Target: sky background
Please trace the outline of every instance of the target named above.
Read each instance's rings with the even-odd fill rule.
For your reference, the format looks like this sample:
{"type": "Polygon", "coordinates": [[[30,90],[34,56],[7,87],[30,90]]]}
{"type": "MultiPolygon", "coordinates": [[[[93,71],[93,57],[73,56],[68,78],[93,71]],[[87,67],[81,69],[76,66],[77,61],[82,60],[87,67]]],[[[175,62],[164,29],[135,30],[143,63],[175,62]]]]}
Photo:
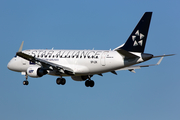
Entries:
{"type": "MultiPolygon", "coordinates": [[[[180,59],[179,55],[180,15],[180,4],[179,0],[129,0],[124,1],[116,0],[53,0],[49,1],[45,0],[33,0],[29,1],[21,0],[0,0],[0,40],[1,44],[0,51],[1,55],[0,84],[0,120],[57,120],[61,119],[66,120],[115,120],[119,119],[124,120],[180,120],[180,84],[179,73],[180,59]],[[67,82],[65,86],[58,86],[56,83],[56,77],[47,75],[40,78],[29,78],[30,85],[26,86],[21,84],[25,78],[20,73],[14,72],[7,69],[7,64],[18,50],[22,41],[24,41],[24,49],[89,49],[101,49],[106,50],[115,48],[125,42],[136,25],[142,16],[147,11],[152,11],[153,13],[145,50],[146,53],[151,53],[155,55],[169,54],[174,53],[178,55],[164,58],[161,64],[158,66],[136,70],[135,74],[128,71],[117,71],[118,75],[107,73],[103,74],[103,77],[95,75],[92,79],[96,82],[94,88],[86,88],[83,82],[79,82],[73,81],[70,77],[66,77],[67,82]]],[[[153,64],[160,59],[156,58],[142,64],[153,64]]]]}

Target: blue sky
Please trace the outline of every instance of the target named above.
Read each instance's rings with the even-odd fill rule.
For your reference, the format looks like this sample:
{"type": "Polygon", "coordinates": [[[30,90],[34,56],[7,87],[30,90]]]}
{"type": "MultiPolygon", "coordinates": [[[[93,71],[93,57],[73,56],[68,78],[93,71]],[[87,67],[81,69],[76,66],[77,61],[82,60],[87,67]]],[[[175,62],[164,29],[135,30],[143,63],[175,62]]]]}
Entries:
{"type": "MultiPolygon", "coordinates": [[[[179,68],[180,62],[179,51],[180,17],[179,13],[180,9],[178,0],[149,1],[137,0],[136,1],[130,0],[123,1],[115,0],[107,1],[109,0],[69,0],[65,1],[53,0],[49,1],[43,0],[33,0],[29,1],[19,0],[0,0],[0,28],[1,54],[0,97],[0,119],[5,120],[10,120],[14,119],[23,120],[35,120],[39,119],[48,120],[55,120],[59,119],[70,120],[97,120],[101,119],[106,120],[112,119],[135,120],[180,120],[180,93],[179,68]],[[55,81],[56,77],[46,75],[41,78],[36,79],[32,78],[28,79],[30,83],[28,86],[23,86],[22,83],[25,78],[19,73],[13,72],[7,69],[7,64],[19,48],[22,41],[25,41],[24,45],[24,49],[79,49],[112,49],[124,43],[127,39],[139,20],[146,11],[153,11],[152,19],[145,51],[147,53],[151,53],[155,55],[169,54],[174,53],[178,55],[164,58],[161,64],[158,66],[136,70],[136,74],[126,71],[119,71],[117,76],[110,73],[105,73],[103,77],[95,75],[92,79],[96,82],[94,88],[86,88],[83,82],[78,82],[74,81],[69,77],[66,78],[67,82],[65,86],[58,86],[55,81]]],[[[143,64],[156,63],[159,59],[154,59],[143,64]]]]}

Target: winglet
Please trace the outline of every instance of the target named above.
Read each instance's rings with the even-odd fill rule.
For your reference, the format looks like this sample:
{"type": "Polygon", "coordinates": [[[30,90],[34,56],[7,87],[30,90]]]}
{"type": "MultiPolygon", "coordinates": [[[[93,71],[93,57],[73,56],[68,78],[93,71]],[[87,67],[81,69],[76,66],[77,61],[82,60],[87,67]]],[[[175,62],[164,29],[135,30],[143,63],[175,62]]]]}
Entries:
{"type": "Polygon", "coordinates": [[[18,51],[18,52],[22,52],[22,48],[23,48],[24,41],[22,41],[21,45],[18,51]]]}

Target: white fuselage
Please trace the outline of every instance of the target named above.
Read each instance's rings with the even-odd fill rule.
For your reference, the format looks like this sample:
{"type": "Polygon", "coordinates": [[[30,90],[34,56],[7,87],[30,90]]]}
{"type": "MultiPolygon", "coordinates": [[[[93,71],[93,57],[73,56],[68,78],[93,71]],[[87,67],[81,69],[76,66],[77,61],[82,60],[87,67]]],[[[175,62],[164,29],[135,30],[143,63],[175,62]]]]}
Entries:
{"type": "MultiPolygon", "coordinates": [[[[35,50],[24,50],[23,52],[37,58],[39,58],[50,62],[70,68],[74,71],[75,75],[75,76],[84,75],[88,75],[99,74],[112,71],[126,67],[135,64],[142,62],[143,62],[143,59],[142,59],[140,54],[137,55],[141,58],[137,59],[129,60],[129,59],[126,61],[123,56],[116,51],[100,50],[39,50],[33,49],[35,50]]],[[[22,58],[17,56],[12,59],[8,64],[8,68],[14,71],[21,72],[26,72],[28,68],[33,66],[37,66],[39,65],[30,62],[22,58]]],[[[60,75],[58,74],[57,74],[53,71],[51,71],[47,74],[58,76],[60,75]]]]}

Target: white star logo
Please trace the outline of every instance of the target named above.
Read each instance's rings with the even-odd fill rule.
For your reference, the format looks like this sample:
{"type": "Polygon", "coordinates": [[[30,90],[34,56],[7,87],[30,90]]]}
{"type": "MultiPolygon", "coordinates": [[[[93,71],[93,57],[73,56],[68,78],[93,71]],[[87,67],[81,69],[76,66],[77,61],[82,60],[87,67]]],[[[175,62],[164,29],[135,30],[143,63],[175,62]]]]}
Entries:
{"type": "Polygon", "coordinates": [[[135,34],[135,35],[132,36],[132,39],[134,42],[133,46],[138,46],[138,45],[142,46],[143,42],[144,35],[141,33],[140,34],[138,29],[135,34]]]}

